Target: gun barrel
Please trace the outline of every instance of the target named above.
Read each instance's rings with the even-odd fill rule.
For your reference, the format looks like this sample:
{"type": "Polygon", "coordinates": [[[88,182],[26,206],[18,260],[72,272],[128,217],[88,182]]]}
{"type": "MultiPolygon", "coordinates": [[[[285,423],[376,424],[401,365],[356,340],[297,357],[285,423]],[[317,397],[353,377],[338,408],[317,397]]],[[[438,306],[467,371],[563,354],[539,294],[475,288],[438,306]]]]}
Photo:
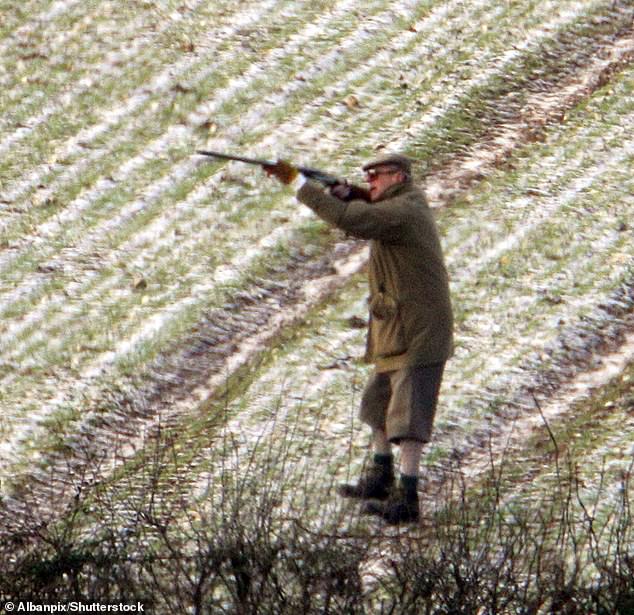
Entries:
{"type": "Polygon", "coordinates": [[[220,159],[237,161],[260,166],[272,166],[277,164],[273,161],[229,154],[208,150],[197,150],[196,153],[202,155],[220,159]]]}
{"type": "MultiPolygon", "coordinates": [[[[276,165],[276,161],[262,159],[230,154],[209,150],[196,150],[197,154],[224,160],[231,160],[264,167],[272,167],[276,165]]],[[[294,166],[298,171],[307,177],[315,180],[327,186],[332,186],[344,182],[336,176],[334,176],[317,169],[301,166],[294,166]]]]}

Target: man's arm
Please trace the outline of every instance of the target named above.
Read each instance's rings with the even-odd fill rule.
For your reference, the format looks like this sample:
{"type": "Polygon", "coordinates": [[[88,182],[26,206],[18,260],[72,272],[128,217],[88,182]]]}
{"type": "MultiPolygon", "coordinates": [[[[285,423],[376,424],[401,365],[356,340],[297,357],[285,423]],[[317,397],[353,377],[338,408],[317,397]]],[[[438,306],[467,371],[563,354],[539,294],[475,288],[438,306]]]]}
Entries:
{"type": "Polygon", "coordinates": [[[346,202],[327,193],[317,184],[307,181],[298,188],[297,199],[312,209],[320,217],[327,222],[343,230],[353,236],[365,239],[375,239],[387,242],[396,242],[401,236],[404,216],[401,208],[392,203],[388,204],[378,203],[371,204],[363,200],[353,200],[346,202]]]}

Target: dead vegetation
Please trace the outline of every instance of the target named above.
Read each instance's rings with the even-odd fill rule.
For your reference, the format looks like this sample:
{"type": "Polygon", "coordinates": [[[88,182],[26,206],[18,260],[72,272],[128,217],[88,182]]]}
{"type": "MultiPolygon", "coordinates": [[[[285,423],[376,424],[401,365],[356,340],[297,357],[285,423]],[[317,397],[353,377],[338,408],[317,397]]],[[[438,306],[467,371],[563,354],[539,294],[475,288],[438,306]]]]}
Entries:
{"type": "MultiPolygon", "coordinates": [[[[502,67],[489,54],[486,30],[496,25],[482,15],[482,48],[455,68],[450,40],[433,42],[452,76],[452,105],[446,108],[428,93],[449,75],[400,79],[396,89],[380,90],[387,110],[363,88],[384,85],[365,37],[359,58],[349,52],[343,27],[341,57],[350,62],[342,88],[313,86],[323,72],[336,84],[345,63],[321,57],[295,80],[283,78],[291,52],[315,26],[319,46],[327,37],[327,11],[268,57],[280,82],[259,93],[262,51],[273,51],[282,27],[242,28],[247,56],[238,59],[255,91],[246,93],[237,77],[207,105],[196,71],[173,83],[165,79],[171,59],[189,60],[216,43],[222,60],[226,42],[183,40],[180,21],[196,15],[197,2],[144,32],[175,39],[153,58],[139,54],[139,66],[161,69],[101,124],[86,124],[77,134],[52,122],[60,108],[44,106],[40,119],[23,124],[19,114],[37,111],[37,98],[26,97],[3,130],[3,147],[24,142],[52,156],[46,165],[30,164],[26,146],[7,159],[0,197],[3,236],[0,257],[5,342],[2,355],[3,471],[0,535],[0,599],[141,601],[158,612],[186,610],[214,613],[378,612],[383,613],[629,613],[633,605],[629,468],[621,458],[615,471],[604,469],[607,444],[589,444],[580,461],[569,456],[569,435],[541,428],[545,463],[518,473],[511,459],[531,455],[520,445],[507,456],[506,433],[577,378],[620,349],[632,329],[632,260],[625,238],[630,229],[628,180],[614,173],[611,152],[631,163],[629,144],[618,141],[623,127],[599,103],[620,91],[622,124],[631,116],[632,13],[628,2],[596,3],[589,17],[553,25],[552,37],[539,30],[548,21],[531,2],[533,34],[502,67]],[[295,220],[295,204],[233,169],[195,169],[183,152],[199,135],[248,147],[274,147],[267,132],[279,127],[279,147],[315,148],[329,165],[334,152],[354,160],[395,145],[425,161],[427,191],[446,231],[469,219],[471,199],[533,199],[537,211],[568,189],[577,201],[596,188],[589,182],[576,192],[554,172],[544,187],[528,174],[495,188],[547,144],[583,116],[585,105],[594,105],[584,121],[606,155],[596,159],[561,142],[562,176],[615,174],[605,184],[624,202],[621,217],[607,224],[604,201],[565,204],[606,228],[606,279],[573,294],[583,282],[557,285],[573,276],[565,218],[553,224],[540,279],[521,290],[521,266],[501,248],[513,232],[520,237],[510,250],[541,259],[540,246],[528,252],[514,210],[487,208],[491,221],[476,228],[451,254],[460,310],[487,286],[493,302],[499,286],[512,297],[507,310],[525,309],[518,296],[543,306],[545,324],[516,341],[520,360],[504,358],[504,378],[478,369],[448,383],[471,385],[438,425],[436,450],[431,450],[425,496],[430,510],[424,527],[393,534],[354,518],[349,509],[324,512],[325,480],[364,449],[352,442],[357,426],[323,420],[353,402],[360,371],[350,344],[363,322],[357,285],[365,248],[313,224],[295,220]],[[288,362],[299,374],[308,360],[318,366],[315,390],[281,385],[288,362]],[[289,484],[279,468],[323,463],[322,473],[297,474],[289,484]],[[484,240],[493,256],[477,270],[470,252],[484,240]],[[132,342],[156,320],[158,332],[147,351],[132,342]],[[242,233],[248,239],[263,234],[252,259],[242,259],[242,233]],[[181,323],[163,325],[160,319],[176,305],[185,314],[181,323]],[[523,487],[555,472],[555,480],[527,496],[523,487]],[[45,408],[47,412],[22,439],[18,427],[45,408]],[[231,421],[253,431],[218,439],[231,421]],[[234,472],[239,452],[245,451],[250,475],[234,472]],[[293,343],[316,349],[308,358],[292,357],[293,343]],[[308,484],[317,497],[297,506],[298,492],[308,484]],[[482,53],[484,83],[468,74],[482,53]],[[271,116],[271,124],[251,125],[263,109],[271,116]],[[338,326],[345,341],[320,340],[338,326]],[[132,349],[120,364],[113,360],[118,347],[132,349]],[[475,460],[488,469],[470,473],[464,465],[475,460]],[[329,100],[340,101],[331,114],[318,111],[329,100]],[[313,87],[318,98],[302,101],[302,90],[313,87]],[[311,416],[315,426],[300,424],[301,411],[311,416]],[[369,138],[374,121],[382,123],[374,141],[369,138]],[[307,125],[297,141],[293,132],[303,120],[307,125]],[[268,446],[268,465],[255,455],[268,446]],[[129,112],[131,132],[118,124],[129,112]],[[266,398],[258,410],[241,407],[266,398]],[[296,421],[280,438],[279,425],[296,421]],[[244,203],[240,211],[231,208],[231,198],[244,203]],[[60,143],[44,139],[50,128],[60,143]],[[213,215],[199,213],[213,201],[213,215]],[[590,464],[580,475],[576,463],[590,464]],[[150,143],[147,156],[137,150],[150,143]]],[[[427,66],[405,41],[425,41],[426,13],[406,3],[421,24],[400,37],[390,32],[376,57],[427,66]]],[[[460,313],[461,360],[486,340],[472,332],[480,323],[494,339],[497,323],[460,313]]],[[[26,50],[19,69],[31,87],[45,57],[26,50]]],[[[102,77],[115,77],[123,63],[115,40],[102,77]]],[[[380,27],[380,3],[359,17],[371,33],[380,27]]],[[[227,37],[239,14],[221,14],[227,37]]],[[[301,2],[291,11],[297,23],[306,18],[301,2]]],[[[153,14],[153,3],[144,3],[140,23],[153,14]]],[[[621,390],[618,403],[631,404],[631,394],[621,390]]],[[[457,28],[459,11],[448,18],[447,27],[457,28]]],[[[627,436],[611,446],[627,451],[627,436]]],[[[561,410],[562,421],[573,414],[573,406],[561,410]]],[[[76,28],[77,46],[89,40],[76,28]]]]}

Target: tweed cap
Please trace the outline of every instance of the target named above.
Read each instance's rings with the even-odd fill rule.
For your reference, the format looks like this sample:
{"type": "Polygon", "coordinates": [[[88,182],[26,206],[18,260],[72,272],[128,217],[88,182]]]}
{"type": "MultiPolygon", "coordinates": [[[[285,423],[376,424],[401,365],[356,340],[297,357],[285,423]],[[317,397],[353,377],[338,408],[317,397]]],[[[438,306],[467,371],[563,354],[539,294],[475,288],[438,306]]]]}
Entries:
{"type": "Polygon", "coordinates": [[[395,166],[403,171],[408,175],[411,175],[412,165],[412,160],[406,156],[394,153],[392,154],[387,154],[376,159],[366,164],[361,168],[365,171],[380,166],[388,165],[395,166]]]}

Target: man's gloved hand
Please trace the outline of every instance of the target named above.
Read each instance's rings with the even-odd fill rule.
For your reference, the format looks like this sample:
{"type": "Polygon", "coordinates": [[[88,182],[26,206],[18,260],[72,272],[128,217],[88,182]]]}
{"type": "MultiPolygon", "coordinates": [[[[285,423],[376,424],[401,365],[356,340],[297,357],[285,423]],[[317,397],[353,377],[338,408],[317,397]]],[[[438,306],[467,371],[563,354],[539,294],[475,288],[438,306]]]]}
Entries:
{"type": "Polygon", "coordinates": [[[371,202],[369,191],[364,188],[351,184],[346,181],[343,181],[330,187],[330,194],[345,202],[349,202],[353,200],[362,200],[367,202],[371,202]]]}
{"type": "Polygon", "coordinates": [[[351,186],[347,183],[339,183],[330,187],[330,194],[341,200],[346,201],[350,198],[351,192],[351,186]]]}
{"type": "Polygon", "coordinates": [[[278,160],[274,165],[266,165],[263,167],[268,176],[277,178],[282,183],[288,185],[298,176],[299,172],[295,167],[286,161],[282,160],[278,160]]]}

